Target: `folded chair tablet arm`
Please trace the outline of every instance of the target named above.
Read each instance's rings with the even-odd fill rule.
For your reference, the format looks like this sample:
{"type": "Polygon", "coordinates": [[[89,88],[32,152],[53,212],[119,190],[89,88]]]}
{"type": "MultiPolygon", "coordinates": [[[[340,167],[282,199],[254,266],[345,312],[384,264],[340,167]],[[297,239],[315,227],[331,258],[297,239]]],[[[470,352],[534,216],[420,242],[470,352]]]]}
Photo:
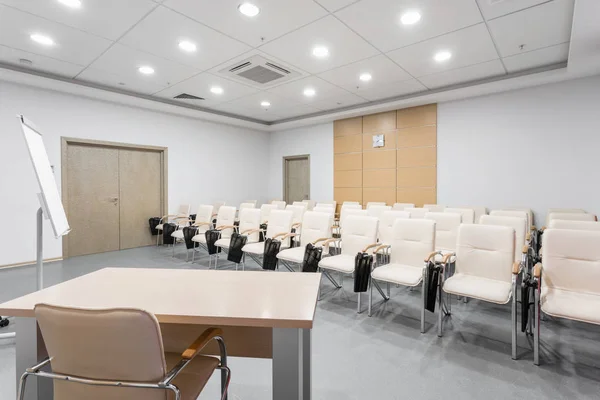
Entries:
{"type": "Polygon", "coordinates": [[[428,255],[424,261],[426,263],[430,262],[431,261],[435,258],[436,255],[442,255],[442,252],[440,251],[433,251],[428,255]]]}
{"type": "Polygon", "coordinates": [[[369,249],[374,248],[378,246],[380,246],[380,244],[378,243],[372,243],[374,244],[370,244],[363,249],[362,251],[363,253],[368,251],[369,249]]]}

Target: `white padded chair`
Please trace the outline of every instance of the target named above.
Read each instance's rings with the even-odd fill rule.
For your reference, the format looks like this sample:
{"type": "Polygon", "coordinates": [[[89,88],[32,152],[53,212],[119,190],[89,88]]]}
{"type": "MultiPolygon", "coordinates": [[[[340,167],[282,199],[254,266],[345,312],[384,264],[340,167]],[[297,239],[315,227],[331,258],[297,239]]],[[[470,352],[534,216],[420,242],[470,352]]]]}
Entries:
{"type": "Polygon", "coordinates": [[[317,202],[315,207],[324,208],[331,208],[335,210],[337,205],[336,201],[326,201],[322,202],[317,202]]]}
{"type": "Polygon", "coordinates": [[[162,237],[162,233],[163,227],[165,223],[175,223],[179,226],[179,222],[183,222],[185,224],[189,219],[190,209],[190,204],[183,204],[178,207],[177,213],[172,214],[168,214],[161,217],[160,223],[154,228],[160,232],[157,236],[157,245],[158,247],[160,237],[162,237]],[[182,221],[185,220],[186,222],[182,221]]]}
{"type": "MultiPolygon", "coordinates": [[[[217,215],[216,220],[216,225],[215,229],[220,230],[220,238],[230,238],[233,232],[236,213],[236,208],[232,206],[221,206],[217,215]]],[[[196,235],[191,239],[196,243],[201,247],[207,249],[205,231],[196,235]]],[[[209,269],[212,261],[212,256],[210,256],[209,261],[209,269]]],[[[194,262],[195,250],[192,256],[192,263],[194,262]]]]}
{"type": "Polygon", "coordinates": [[[255,208],[255,202],[245,202],[240,204],[238,211],[240,211],[247,208],[255,208]]]}
{"type": "Polygon", "coordinates": [[[584,230],[588,230],[595,231],[600,230],[600,222],[594,221],[583,221],[563,220],[555,219],[550,222],[549,229],[563,229],[584,230]]]}
{"type": "MultiPolygon", "coordinates": [[[[291,240],[290,236],[285,236],[292,232],[291,231],[293,222],[293,212],[288,210],[272,210],[265,235],[265,239],[271,238],[281,240],[281,244],[280,251],[290,247],[291,240]]],[[[264,254],[265,246],[264,242],[246,244],[242,249],[244,253],[244,259],[243,263],[245,269],[245,256],[247,255],[253,259],[256,263],[262,267],[262,263],[260,257],[264,254]]]]}
{"type": "Polygon", "coordinates": [[[406,208],[403,210],[409,212],[411,220],[412,219],[424,219],[425,215],[429,212],[429,209],[425,208],[406,208]]]}
{"type": "Polygon", "coordinates": [[[444,212],[461,214],[461,223],[464,224],[474,224],[475,222],[475,213],[474,209],[468,208],[446,208],[445,207],[444,212]]]}
{"type": "Polygon", "coordinates": [[[337,217],[334,222],[338,224],[339,224],[339,219],[341,218],[341,214],[344,213],[344,210],[353,209],[355,209],[362,210],[362,206],[360,204],[356,204],[353,203],[349,204],[342,204],[342,206],[340,208],[340,212],[335,214],[336,218],[337,217]]]}
{"type": "Polygon", "coordinates": [[[335,213],[335,209],[331,207],[314,207],[312,211],[325,213],[330,214],[334,219],[335,213]]]}
{"type": "MultiPolygon", "coordinates": [[[[295,272],[294,265],[303,264],[305,249],[308,243],[315,245],[331,238],[332,234],[331,229],[333,222],[332,215],[328,213],[323,213],[311,211],[307,211],[303,216],[301,228],[299,232],[295,233],[290,233],[289,236],[298,238],[297,242],[299,246],[286,249],[279,252],[277,256],[282,265],[292,272],[295,272]]],[[[326,256],[328,252],[328,247],[323,248],[323,256],[326,256]]]]}
{"type": "MultiPolygon", "coordinates": [[[[378,236],[378,242],[383,245],[390,245],[393,238],[393,228],[395,223],[397,219],[410,219],[410,215],[407,211],[388,210],[381,213],[379,217],[378,236]]],[[[382,254],[386,254],[390,252],[383,249],[379,252],[382,254]]]]}
{"type": "Polygon", "coordinates": [[[285,209],[285,210],[292,211],[293,215],[293,227],[299,226],[302,222],[304,211],[305,213],[305,208],[302,206],[287,205],[285,209]]]}
{"type": "Polygon", "coordinates": [[[257,202],[259,201],[255,200],[245,200],[244,203],[249,203],[253,204],[253,207],[251,208],[256,208],[257,202]]]}
{"type": "Polygon", "coordinates": [[[374,205],[367,209],[368,215],[378,218],[380,217],[380,216],[383,212],[391,210],[391,206],[381,205],[374,205]]]}
{"type": "Polygon", "coordinates": [[[277,205],[271,204],[263,204],[260,209],[261,213],[261,224],[264,223],[268,223],[269,218],[270,214],[273,210],[278,210],[277,205]]]}
{"type": "Polygon", "coordinates": [[[430,212],[441,213],[439,212],[444,212],[445,207],[444,205],[432,204],[424,204],[423,207],[429,209],[430,212]]]}
{"type": "Polygon", "coordinates": [[[425,219],[429,219],[436,222],[435,231],[435,250],[440,252],[443,255],[456,252],[458,229],[461,223],[461,215],[457,213],[433,212],[425,213],[425,219]]]}
{"type": "Polygon", "coordinates": [[[515,242],[514,261],[526,263],[526,256],[528,252],[528,248],[526,239],[527,231],[527,221],[525,217],[511,217],[492,215],[483,215],[480,219],[480,224],[487,225],[494,225],[512,227],[515,231],[515,242]]]}
{"type": "Polygon", "coordinates": [[[499,226],[475,224],[461,224],[458,233],[457,251],[455,255],[451,253],[446,255],[442,263],[444,270],[440,275],[440,281],[441,289],[438,296],[438,336],[442,337],[443,327],[443,313],[449,314],[449,302],[444,299],[443,293],[469,298],[473,298],[497,304],[507,304],[512,300],[511,315],[512,335],[512,358],[516,359],[517,312],[516,307],[516,294],[517,277],[520,272],[521,267],[520,263],[514,261],[515,239],[515,229],[505,226],[499,226]],[[455,256],[455,273],[450,277],[445,279],[445,274],[449,269],[449,260],[455,256]]]}
{"type": "Polygon", "coordinates": [[[489,215],[493,216],[504,217],[512,217],[525,218],[527,222],[527,233],[531,232],[532,227],[532,223],[531,216],[526,210],[520,210],[505,209],[501,210],[494,210],[490,211],[489,215]]]}
{"type": "Polygon", "coordinates": [[[278,200],[274,200],[270,203],[276,206],[278,210],[284,210],[286,206],[286,202],[284,201],[278,200]]]}
{"type": "MultiPolygon", "coordinates": [[[[368,212],[367,210],[351,208],[347,208],[342,211],[337,226],[333,226],[333,233],[338,236],[343,236],[343,228],[347,219],[351,216],[368,216],[368,212]]],[[[339,248],[340,241],[332,243],[332,247],[339,248]]]]}
{"type": "Polygon", "coordinates": [[[366,207],[367,210],[374,206],[386,206],[386,203],[384,202],[367,202],[366,207]]]}
{"type": "MultiPolygon", "coordinates": [[[[213,205],[200,205],[197,210],[195,219],[191,226],[196,228],[195,234],[202,234],[212,227],[213,205]]],[[[175,254],[175,246],[178,241],[184,241],[183,227],[173,232],[171,236],[174,238],[173,251],[173,257],[175,254]]],[[[188,261],[189,254],[189,250],[187,250],[186,255],[186,261],[188,261]]]]}
{"type": "Polygon", "coordinates": [[[308,209],[309,204],[305,202],[301,201],[294,201],[291,205],[303,207],[305,212],[309,210],[308,209]]]}
{"type": "Polygon", "coordinates": [[[410,287],[415,287],[423,283],[421,299],[421,333],[425,332],[425,310],[424,306],[425,296],[425,283],[424,279],[426,263],[435,255],[435,235],[436,225],[435,221],[428,219],[397,219],[393,228],[393,237],[390,244],[378,246],[377,250],[388,247],[392,249],[390,264],[376,265],[371,274],[371,285],[369,289],[369,308],[368,315],[372,316],[372,289],[374,285],[386,302],[390,299],[390,283],[410,287]],[[387,287],[387,294],[384,293],[378,282],[385,282],[387,287]]]}
{"type": "MultiPolygon", "coordinates": [[[[237,230],[239,234],[247,236],[247,243],[257,243],[259,239],[261,219],[261,210],[254,208],[245,208],[239,211],[239,225],[236,230],[237,230]]],[[[231,237],[222,237],[216,241],[215,245],[223,250],[227,252],[230,246],[231,241],[231,237]]],[[[218,267],[219,253],[217,252],[216,256],[215,269],[218,267]]],[[[239,265],[236,263],[236,270],[238,270],[239,265]]]]}
{"type": "MultiPolygon", "coordinates": [[[[538,263],[534,270],[534,275],[540,289],[535,291],[535,314],[534,321],[540,321],[540,311],[557,318],[561,318],[600,325],[600,257],[600,232],[579,230],[561,229],[546,229],[543,238],[542,258],[544,263],[538,263]]],[[[540,324],[536,325],[534,335],[534,363],[539,366],[539,346],[540,324]]]]}
{"type": "Polygon", "coordinates": [[[221,200],[213,202],[213,216],[217,217],[215,216],[218,214],[220,207],[226,205],[226,202],[221,200]]]}
{"type": "Polygon", "coordinates": [[[549,208],[547,213],[546,216],[545,227],[548,227],[550,222],[550,214],[554,213],[567,214],[584,214],[587,212],[586,211],[582,209],[568,208],[549,208]]]}
{"type": "Polygon", "coordinates": [[[528,220],[530,227],[530,229],[535,229],[535,224],[534,215],[533,211],[529,208],[517,207],[506,207],[501,210],[512,210],[523,211],[527,213],[528,215],[528,220]]]}
{"type": "Polygon", "coordinates": [[[396,210],[403,211],[408,208],[415,208],[415,204],[411,203],[394,203],[392,207],[393,210],[396,210]]]}
{"type": "Polygon", "coordinates": [[[301,201],[308,204],[308,210],[311,211],[313,210],[316,205],[316,201],[314,200],[303,200],[301,201]]]}
{"type": "Polygon", "coordinates": [[[553,212],[548,215],[548,225],[554,220],[584,221],[593,222],[598,221],[595,214],[581,213],[561,213],[553,212]]]}
{"type": "MultiPolygon", "coordinates": [[[[344,222],[342,238],[341,254],[336,255],[324,258],[319,262],[319,268],[322,272],[331,282],[337,289],[342,287],[332,276],[330,272],[335,271],[341,274],[353,274],[355,266],[355,258],[358,252],[367,251],[369,247],[376,243],[378,230],[378,219],[367,215],[350,215],[344,222]]],[[[357,311],[361,313],[361,296],[358,292],[358,307],[357,311]]],[[[339,241],[336,239],[328,239],[323,245],[339,241]]],[[[353,211],[362,211],[360,210],[350,210],[353,211]]]]}

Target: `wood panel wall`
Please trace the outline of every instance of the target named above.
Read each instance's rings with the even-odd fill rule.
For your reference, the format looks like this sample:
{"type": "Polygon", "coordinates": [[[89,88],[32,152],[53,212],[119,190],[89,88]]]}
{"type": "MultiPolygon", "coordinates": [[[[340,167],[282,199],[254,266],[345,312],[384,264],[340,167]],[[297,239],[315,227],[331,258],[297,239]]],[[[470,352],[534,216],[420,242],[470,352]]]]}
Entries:
{"type": "Polygon", "coordinates": [[[364,204],[373,201],[386,202],[389,206],[396,202],[413,203],[417,206],[436,203],[437,171],[437,104],[421,106],[335,121],[334,126],[334,196],[339,206],[345,201],[358,201],[364,204]],[[372,148],[373,135],[385,135],[385,146],[378,148],[372,148]]]}

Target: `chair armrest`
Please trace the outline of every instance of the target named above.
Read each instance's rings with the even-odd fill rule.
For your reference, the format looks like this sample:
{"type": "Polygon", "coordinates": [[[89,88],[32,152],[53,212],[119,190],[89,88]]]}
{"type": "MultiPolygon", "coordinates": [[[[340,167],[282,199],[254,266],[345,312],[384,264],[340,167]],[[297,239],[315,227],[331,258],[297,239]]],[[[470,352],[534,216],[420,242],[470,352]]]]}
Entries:
{"type": "Polygon", "coordinates": [[[237,228],[233,225],[222,225],[217,227],[214,229],[219,230],[227,229],[229,228],[233,229],[237,228]]]}
{"type": "Polygon", "coordinates": [[[526,241],[530,241],[531,239],[531,234],[529,231],[526,235],[526,241]]]}
{"type": "Polygon", "coordinates": [[[279,237],[283,237],[289,234],[289,232],[283,232],[279,233],[278,233],[274,235],[273,235],[272,239],[275,239],[279,237]]]}
{"type": "Polygon", "coordinates": [[[328,238],[324,237],[326,238],[319,238],[312,242],[313,245],[315,245],[320,242],[322,241],[326,241],[331,239],[332,238],[328,238]]]}
{"type": "Polygon", "coordinates": [[[443,258],[442,261],[443,264],[447,264],[450,258],[456,256],[456,253],[453,252],[453,253],[446,254],[443,258]]]}
{"type": "Polygon", "coordinates": [[[323,247],[327,246],[329,243],[333,243],[334,242],[339,241],[339,238],[327,238],[329,239],[325,239],[325,240],[322,244],[323,247]]]}
{"type": "Polygon", "coordinates": [[[292,227],[293,228],[297,228],[301,226],[303,224],[299,222],[300,223],[296,223],[292,224],[291,228],[292,227]]]}
{"type": "Polygon", "coordinates": [[[528,254],[529,248],[529,246],[527,245],[523,245],[522,250],[522,254],[528,254]]]}
{"type": "Polygon", "coordinates": [[[202,333],[182,354],[181,357],[185,360],[190,360],[197,356],[200,352],[209,342],[217,337],[221,337],[223,333],[220,328],[209,328],[202,333]]]}
{"type": "Polygon", "coordinates": [[[531,225],[531,231],[533,231],[537,230],[536,226],[535,225],[531,225]]]}
{"type": "Polygon", "coordinates": [[[206,225],[212,225],[212,223],[210,222],[196,222],[192,225],[198,227],[206,225]]]}
{"type": "Polygon", "coordinates": [[[518,275],[520,273],[521,269],[521,262],[514,262],[513,264],[512,271],[513,275],[518,275]]]}
{"type": "Polygon", "coordinates": [[[539,279],[541,276],[542,269],[543,267],[542,263],[537,263],[534,268],[534,277],[539,279]]]}
{"type": "Polygon", "coordinates": [[[295,237],[300,235],[296,233],[289,233],[282,236],[281,240],[284,240],[290,237],[295,237]]]}
{"type": "Polygon", "coordinates": [[[430,253],[429,253],[427,257],[425,258],[424,262],[428,262],[437,255],[441,255],[442,253],[439,251],[434,251],[430,253]]]}
{"type": "Polygon", "coordinates": [[[264,231],[265,230],[257,229],[249,229],[242,232],[240,233],[243,234],[248,235],[259,232],[264,231]]]}
{"type": "Polygon", "coordinates": [[[543,232],[547,229],[545,226],[541,228],[541,232],[543,232]]]}
{"type": "Polygon", "coordinates": [[[370,249],[381,245],[378,243],[372,243],[374,244],[370,244],[363,249],[362,252],[366,252],[370,249]]]}
{"type": "Polygon", "coordinates": [[[380,245],[373,250],[373,253],[377,253],[381,250],[387,249],[392,247],[389,245],[387,245],[383,244],[385,245],[380,245]]]}

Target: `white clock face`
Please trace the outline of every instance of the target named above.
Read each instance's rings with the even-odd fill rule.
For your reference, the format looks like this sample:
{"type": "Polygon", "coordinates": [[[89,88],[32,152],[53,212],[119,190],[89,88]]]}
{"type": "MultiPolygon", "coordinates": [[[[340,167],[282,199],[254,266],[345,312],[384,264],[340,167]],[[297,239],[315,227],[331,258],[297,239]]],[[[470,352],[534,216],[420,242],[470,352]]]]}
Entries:
{"type": "Polygon", "coordinates": [[[373,138],[373,146],[374,148],[379,147],[384,147],[384,137],[386,137],[382,134],[383,135],[373,135],[372,140],[373,138]]]}

